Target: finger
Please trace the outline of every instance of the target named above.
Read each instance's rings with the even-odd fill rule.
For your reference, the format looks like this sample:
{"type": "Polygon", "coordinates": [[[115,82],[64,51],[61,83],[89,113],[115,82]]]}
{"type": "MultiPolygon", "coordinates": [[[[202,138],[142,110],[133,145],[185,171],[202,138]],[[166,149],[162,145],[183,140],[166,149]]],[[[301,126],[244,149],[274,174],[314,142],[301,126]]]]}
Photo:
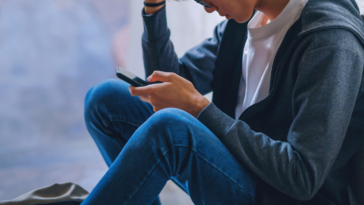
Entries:
{"type": "Polygon", "coordinates": [[[129,90],[132,96],[135,96],[146,95],[150,94],[151,90],[150,86],[153,86],[151,85],[149,86],[145,86],[139,87],[129,86],[129,90]]]}
{"type": "Polygon", "coordinates": [[[140,99],[145,102],[150,103],[150,97],[148,96],[142,95],[138,97],[140,98],[140,99]]]}
{"type": "Polygon", "coordinates": [[[154,82],[158,81],[165,82],[171,82],[177,75],[175,73],[169,72],[158,71],[154,71],[152,75],[151,75],[146,79],[150,82],[154,82]]]}
{"type": "Polygon", "coordinates": [[[158,112],[159,111],[167,108],[171,108],[172,107],[161,106],[157,106],[153,105],[154,111],[154,112],[158,112]]]}
{"type": "Polygon", "coordinates": [[[163,109],[158,106],[153,106],[153,111],[156,112],[161,111],[159,110],[163,109]]]}

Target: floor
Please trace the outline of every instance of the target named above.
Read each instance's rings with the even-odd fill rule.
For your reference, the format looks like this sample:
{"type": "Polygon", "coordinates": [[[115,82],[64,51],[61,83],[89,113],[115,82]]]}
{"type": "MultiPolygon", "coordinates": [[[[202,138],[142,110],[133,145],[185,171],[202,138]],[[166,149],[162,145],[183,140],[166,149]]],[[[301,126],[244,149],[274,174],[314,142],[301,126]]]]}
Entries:
{"type": "MultiPolygon", "coordinates": [[[[39,0],[35,1],[21,0],[1,0],[0,5],[0,149],[0,201],[11,199],[33,189],[53,184],[71,181],[79,184],[90,192],[106,171],[107,168],[96,147],[86,130],[83,119],[83,101],[86,93],[90,87],[106,79],[113,78],[115,62],[120,58],[114,56],[112,41],[114,35],[121,32],[128,24],[128,0],[39,0]]],[[[161,194],[161,200],[164,205],[188,205],[192,203],[188,196],[173,184],[169,182],[161,194]]]]}

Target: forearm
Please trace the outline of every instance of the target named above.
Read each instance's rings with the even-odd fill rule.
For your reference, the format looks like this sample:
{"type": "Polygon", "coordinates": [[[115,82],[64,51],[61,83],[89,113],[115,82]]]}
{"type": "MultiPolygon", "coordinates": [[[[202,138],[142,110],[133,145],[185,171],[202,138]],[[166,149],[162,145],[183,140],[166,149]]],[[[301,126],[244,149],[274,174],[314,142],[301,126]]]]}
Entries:
{"type": "Polygon", "coordinates": [[[156,70],[169,72],[173,72],[180,75],[178,58],[174,51],[174,48],[170,39],[170,32],[167,26],[166,11],[164,6],[160,10],[152,15],[147,14],[143,12],[144,26],[144,31],[142,39],[143,57],[146,75],[147,78],[150,75],[156,70]]]}
{"type": "Polygon", "coordinates": [[[184,56],[179,59],[174,51],[174,47],[170,39],[170,32],[167,26],[166,7],[164,6],[157,12],[151,15],[145,13],[143,8],[144,31],[142,39],[143,57],[146,76],[151,75],[156,70],[175,73],[192,82],[196,89],[203,95],[212,91],[211,85],[213,78],[213,72],[218,49],[222,35],[228,21],[221,22],[215,29],[213,33],[213,37],[205,40],[205,41],[186,52],[184,56]]]}

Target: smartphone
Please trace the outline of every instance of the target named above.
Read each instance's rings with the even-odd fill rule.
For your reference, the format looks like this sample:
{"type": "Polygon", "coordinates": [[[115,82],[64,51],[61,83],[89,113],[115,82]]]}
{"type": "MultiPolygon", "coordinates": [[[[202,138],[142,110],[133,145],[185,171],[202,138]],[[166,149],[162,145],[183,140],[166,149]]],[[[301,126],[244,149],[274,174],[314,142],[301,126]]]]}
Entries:
{"type": "Polygon", "coordinates": [[[116,67],[116,76],[122,80],[123,80],[128,83],[135,87],[138,87],[145,86],[157,83],[162,83],[160,82],[153,82],[153,83],[145,81],[141,79],[135,75],[125,69],[118,67],[116,67]]]}

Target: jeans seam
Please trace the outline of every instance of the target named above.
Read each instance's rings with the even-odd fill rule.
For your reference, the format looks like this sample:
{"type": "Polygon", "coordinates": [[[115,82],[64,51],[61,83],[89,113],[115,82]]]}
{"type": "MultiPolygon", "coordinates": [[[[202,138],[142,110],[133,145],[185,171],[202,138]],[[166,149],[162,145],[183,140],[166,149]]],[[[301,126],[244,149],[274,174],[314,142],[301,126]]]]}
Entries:
{"type": "Polygon", "coordinates": [[[137,122],[129,119],[130,118],[121,117],[115,116],[117,117],[110,116],[109,119],[112,122],[116,122],[120,121],[126,123],[127,123],[134,126],[139,127],[142,123],[137,122]]]}
{"type": "MultiPolygon", "coordinates": [[[[249,192],[241,186],[234,180],[232,179],[219,169],[215,166],[213,165],[205,159],[198,154],[197,151],[192,148],[188,148],[191,150],[194,152],[195,152],[196,156],[197,156],[204,161],[214,168],[235,184],[235,185],[239,187],[250,196],[253,201],[255,201],[255,197],[249,192]]],[[[176,147],[190,147],[187,145],[176,144],[170,149],[166,151],[156,164],[152,169],[148,175],[148,176],[135,192],[134,195],[125,203],[127,204],[129,203],[144,184],[149,178],[151,175],[151,174],[153,171],[169,151],[173,150],[176,147]]]]}
{"type": "Polygon", "coordinates": [[[172,147],[172,148],[166,151],[163,155],[158,161],[152,169],[148,175],[148,176],[144,181],[138,188],[135,192],[133,196],[126,202],[126,205],[129,203],[140,189],[149,178],[151,175],[151,174],[153,171],[155,169],[162,159],[163,158],[164,158],[167,153],[173,149],[174,149],[175,146],[172,147]]]}
{"type": "MultiPolygon", "coordinates": [[[[195,149],[191,148],[190,148],[194,153],[195,151],[196,156],[197,156],[201,159],[207,163],[211,166],[213,167],[225,176],[230,180],[237,186],[239,187],[245,192],[251,196],[253,201],[255,200],[255,198],[251,193],[241,186],[234,180],[232,179],[228,176],[222,171],[208,161],[204,158],[198,154],[198,153],[195,149]]],[[[190,146],[182,145],[178,145],[178,144],[173,147],[173,148],[177,146],[189,147],[190,146]]]]}

